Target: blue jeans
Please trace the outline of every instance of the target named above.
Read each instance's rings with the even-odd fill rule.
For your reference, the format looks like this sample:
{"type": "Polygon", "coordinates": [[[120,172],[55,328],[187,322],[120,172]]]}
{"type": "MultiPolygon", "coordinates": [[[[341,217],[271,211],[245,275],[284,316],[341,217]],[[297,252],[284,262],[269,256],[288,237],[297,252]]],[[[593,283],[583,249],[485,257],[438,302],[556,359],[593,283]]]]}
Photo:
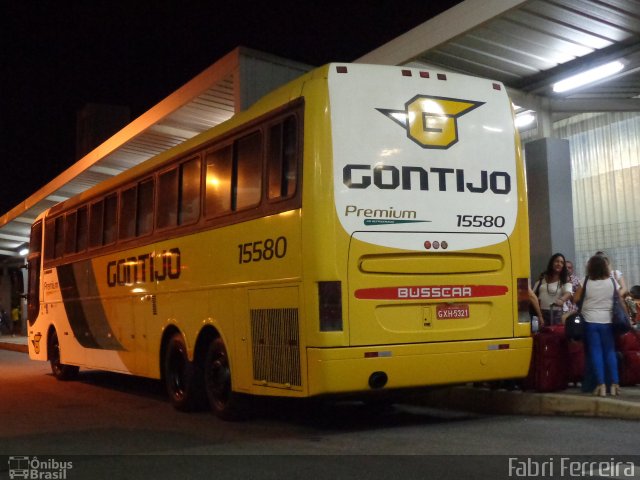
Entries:
{"type": "Polygon", "coordinates": [[[618,371],[614,337],[612,324],[602,324],[585,322],[587,342],[586,344],[589,358],[598,385],[605,383],[605,366],[607,371],[607,377],[614,384],[619,384],[619,376],[618,371]]]}

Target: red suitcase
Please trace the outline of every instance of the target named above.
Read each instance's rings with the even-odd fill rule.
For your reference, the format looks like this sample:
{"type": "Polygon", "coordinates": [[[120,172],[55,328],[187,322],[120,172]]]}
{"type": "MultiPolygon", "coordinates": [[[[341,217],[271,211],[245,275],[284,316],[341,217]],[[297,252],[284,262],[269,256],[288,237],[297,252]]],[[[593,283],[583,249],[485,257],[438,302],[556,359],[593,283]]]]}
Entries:
{"type": "Polygon", "coordinates": [[[622,335],[617,336],[616,341],[616,349],[621,352],[630,351],[640,351],[640,333],[633,329],[632,330],[622,335]]]}
{"type": "Polygon", "coordinates": [[[567,340],[567,381],[570,383],[582,382],[584,376],[585,366],[585,356],[584,345],[581,341],[567,340]]]}
{"type": "Polygon", "coordinates": [[[627,352],[622,352],[618,359],[619,364],[618,366],[619,370],[620,384],[622,386],[631,386],[640,384],[640,351],[625,351],[627,352]]]}
{"type": "Polygon", "coordinates": [[[567,362],[566,343],[564,336],[564,329],[560,326],[546,327],[539,333],[533,337],[533,349],[531,363],[528,375],[523,384],[523,389],[531,389],[541,392],[550,392],[562,390],[567,387],[567,371],[566,366],[567,362]]]}
{"type": "Polygon", "coordinates": [[[618,365],[621,386],[632,386],[640,383],[640,333],[632,329],[632,330],[616,338],[616,347],[618,351],[618,365]]]}

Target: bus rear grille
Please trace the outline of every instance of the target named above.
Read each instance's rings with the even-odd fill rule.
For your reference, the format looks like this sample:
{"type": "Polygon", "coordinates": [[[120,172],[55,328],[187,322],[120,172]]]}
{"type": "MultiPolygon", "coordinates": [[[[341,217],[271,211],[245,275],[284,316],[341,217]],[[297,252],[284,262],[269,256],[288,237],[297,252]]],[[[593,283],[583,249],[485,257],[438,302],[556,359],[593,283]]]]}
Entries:
{"type": "Polygon", "coordinates": [[[251,309],[251,323],[253,358],[253,374],[256,381],[295,386],[301,386],[298,314],[298,309],[292,308],[282,309],[251,309]]]}

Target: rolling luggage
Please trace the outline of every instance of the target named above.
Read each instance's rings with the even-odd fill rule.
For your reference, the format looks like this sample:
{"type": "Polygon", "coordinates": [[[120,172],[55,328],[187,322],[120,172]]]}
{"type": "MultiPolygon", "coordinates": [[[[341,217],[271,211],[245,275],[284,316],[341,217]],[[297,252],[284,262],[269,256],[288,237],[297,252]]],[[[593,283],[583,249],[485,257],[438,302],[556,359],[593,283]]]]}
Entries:
{"type": "Polygon", "coordinates": [[[621,386],[631,386],[640,384],[640,332],[633,329],[632,330],[616,338],[616,346],[618,353],[618,367],[621,386]]]}
{"type": "Polygon", "coordinates": [[[552,304],[547,311],[543,309],[543,318],[545,326],[550,327],[554,327],[559,326],[563,327],[563,319],[562,321],[563,312],[562,307],[552,304]]]}
{"type": "Polygon", "coordinates": [[[567,387],[567,358],[566,341],[564,337],[564,328],[561,326],[553,326],[551,327],[545,327],[537,334],[533,338],[533,349],[531,362],[529,372],[523,384],[523,389],[531,389],[541,392],[552,392],[562,390],[567,387]]]}
{"type": "Polygon", "coordinates": [[[585,370],[585,356],[584,345],[581,341],[567,340],[567,382],[576,384],[574,383],[582,382],[585,370]]]}

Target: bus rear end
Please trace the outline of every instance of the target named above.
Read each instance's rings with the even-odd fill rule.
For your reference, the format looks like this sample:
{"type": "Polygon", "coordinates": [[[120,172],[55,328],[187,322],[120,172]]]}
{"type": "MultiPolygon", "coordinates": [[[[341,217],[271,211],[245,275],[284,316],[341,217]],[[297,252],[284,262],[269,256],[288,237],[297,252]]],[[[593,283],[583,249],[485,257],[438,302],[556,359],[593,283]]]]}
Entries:
{"type": "Polygon", "coordinates": [[[528,226],[523,166],[510,103],[503,85],[494,81],[426,70],[360,65],[329,65],[328,78],[332,168],[330,200],[336,215],[330,220],[318,219],[316,227],[337,233],[332,243],[317,251],[318,332],[310,333],[307,353],[310,394],[334,393],[429,386],[525,377],[530,364],[531,344],[527,297],[529,272],[528,226]]]}

